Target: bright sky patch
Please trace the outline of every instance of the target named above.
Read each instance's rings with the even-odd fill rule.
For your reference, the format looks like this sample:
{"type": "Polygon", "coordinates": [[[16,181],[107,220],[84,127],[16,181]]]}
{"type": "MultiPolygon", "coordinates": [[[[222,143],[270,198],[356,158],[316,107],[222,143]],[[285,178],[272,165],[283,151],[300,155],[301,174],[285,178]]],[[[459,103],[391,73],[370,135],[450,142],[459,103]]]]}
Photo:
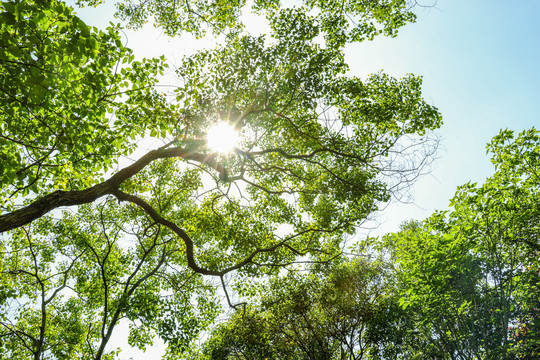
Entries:
{"type": "Polygon", "coordinates": [[[212,150],[216,152],[223,153],[228,153],[232,152],[237,145],[239,138],[239,134],[237,130],[231,124],[225,123],[218,123],[209,128],[207,135],[207,141],[208,147],[212,150]]]}

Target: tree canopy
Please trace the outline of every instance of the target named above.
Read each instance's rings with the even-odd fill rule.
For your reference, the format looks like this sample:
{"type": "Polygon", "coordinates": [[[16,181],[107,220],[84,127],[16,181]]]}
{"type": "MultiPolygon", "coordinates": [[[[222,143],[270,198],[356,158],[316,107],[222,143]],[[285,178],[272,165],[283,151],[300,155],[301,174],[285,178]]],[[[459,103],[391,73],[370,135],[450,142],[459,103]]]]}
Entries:
{"type": "Polygon", "coordinates": [[[226,323],[218,325],[213,331],[213,336],[206,342],[198,355],[189,354],[188,358],[218,359],[362,359],[363,355],[372,352],[375,338],[369,333],[370,329],[366,325],[379,321],[387,308],[377,299],[384,293],[385,282],[383,278],[385,272],[379,265],[357,258],[349,262],[342,258],[330,267],[314,266],[308,274],[292,272],[285,277],[277,277],[256,290],[260,297],[257,304],[251,304],[245,309],[236,312],[226,323]]]}
{"type": "Polygon", "coordinates": [[[516,135],[510,130],[502,130],[487,147],[496,172],[481,185],[469,183],[459,188],[451,201],[452,211],[436,213],[421,224],[413,223],[405,225],[400,233],[387,236],[384,243],[391,253],[403,286],[400,304],[418,316],[421,331],[427,342],[423,347],[437,353],[444,353],[447,359],[498,358],[505,359],[534,358],[539,355],[539,321],[538,308],[539,290],[538,265],[539,245],[536,233],[537,223],[538,162],[540,139],[535,128],[516,135]]]}
{"type": "Polygon", "coordinates": [[[158,337],[167,342],[169,358],[182,354],[219,313],[219,304],[209,276],[218,277],[230,302],[225,276],[234,272],[235,281],[274,273],[296,261],[324,262],[339,255],[343,235],[352,234],[371,212],[414,180],[432,158],[436,144],[428,134],[442,124],[438,110],[421,98],[421,78],[411,75],[399,80],[380,72],[365,79],[348,76],[342,48],[346,43],[371,39],[378,34],[394,36],[400,26],[415,19],[406,1],[364,2],[307,1],[294,7],[285,7],[276,2],[255,1],[253,9],[269,22],[270,34],[254,37],[240,23],[244,2],[119,2],[118,17],[137,28],[150,17],[171,36],[189,32],[202,37],[209,29],[220,36],[220,45],[185,57],[175,71],[179,82],[171,92],[159,91],[159,77],[168,66],[165,58],[135,61],[132,51],[123,45],[119,24],[101,30],[84,23],[69,6],[58,0],[32,1],[5,1],[1,3],[0,92],[3,106],[0,110],[0,230],[2,234],[0,270],[0,351],[12,359],[114,358],[118,350],[108,342],[115,327],[123,319],[130,323],[129,344],[143,349],[158,337]],[[230,123],[240,134],[241,141],[231,153],[218,153],[208,146],[206,135],[213,124],[230,123]],[[145,153],[137,145],[146,138],[161,144],[145,153]]]}

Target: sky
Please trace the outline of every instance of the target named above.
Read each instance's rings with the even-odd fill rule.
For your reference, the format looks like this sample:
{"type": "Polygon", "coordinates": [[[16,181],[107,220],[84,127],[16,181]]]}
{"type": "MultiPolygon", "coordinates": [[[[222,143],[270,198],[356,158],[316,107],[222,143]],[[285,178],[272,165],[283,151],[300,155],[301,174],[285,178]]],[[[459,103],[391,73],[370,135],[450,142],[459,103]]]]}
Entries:
{"type": "MultiPolygon", "coordinates": [[[[484,146],[502,129],[508,128],[519,132],[534,126],[540,128],[540,25],[537,20],[540,9],[540,1],[536,0],[439,0],[433,8],[417,9],[418,21],[401,29],[397,38],[378,38],[374,41],[351,45],[346,48],[346,57],[350,67],[350,74],[362,77],[381,70],[397,78],[410,73],[423,76],[423,95],[429,103],[438,107],[443,116],[444,125],[437,132],[441,139],[441,148],[431,171],[417,182],[413,190],[414,198],[410,204],[392,203],[380,213],[379,224],[369,235],[380,235],[398,230],[400,222],[412,219],[422,220],[437,210],[446,210],[450,199],[458,186],[471,181],[480,183],[494,172],[484,146]]],[[[174,65],[183,56],[211,44],[210,40],[196,43],[187,37],[180,39],[169,39],[159,30],[148,27],[139,32],[126,31],[128,43],[138,58],[165,55],[174,65]]],[[[107,6],[79,11],[80,16],[91,25],[104,26],[112,17],[113,9],[107,6]]],[[[127,351],[122,353],[122,358],[143,358],[141,352],[127,351]]],[[[158,359],[159,346],[149,351],[158,359]]],[[[427,5],[429,0],[422,0],[427,5]]]]}
{"type": "Polygon", "coordinates": [[[441,138],[441,147],[432,172],[418,181],[414,189],[414,201],[410,204],[391,204],[382,214],[382,225],[373,233],[380,234],[397,230],[401,222],[413,218],[419,220],[426,218],[436,210],[445,210],[457,187],[469,181],[481,183],[494,172],[485,149],[486,144],[502,129],[509,128],[518,132],[540,125],[540,27],[536,17],[540,12],[540,2],[531,0],[508,1],[490,0],[439,0],[434,8],[419,10],[417,23],[402,28],[397,38],[380,38],[373,42],[350,46],[347,50],[347,59],[353,74],[365,75],[382,69],[393,76],[402,76],[408,73],[423,76],[423,95],[428,102],[438,107],[443,117],[444,125],[437,131],[441,138]]]}

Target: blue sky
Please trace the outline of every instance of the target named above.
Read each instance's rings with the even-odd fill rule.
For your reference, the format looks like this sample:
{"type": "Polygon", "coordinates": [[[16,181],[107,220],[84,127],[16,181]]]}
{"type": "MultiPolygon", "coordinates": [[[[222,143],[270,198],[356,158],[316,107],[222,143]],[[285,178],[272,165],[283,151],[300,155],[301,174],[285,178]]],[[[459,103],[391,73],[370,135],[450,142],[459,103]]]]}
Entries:
{"type": "MultiPolygon", "coordinates": [[[[439,156],[431,173],[423,177],[415,186],[413,204],[392,204],[381,215],[381,226],[372,235],[396,231],[401,222],[413,218],[421,220],[437,209],[445,210],[457,187],[469,181],[481,182],[493,172],[485,150],[486,143],[504,127],[520,131],[536,126],[540,128],[540,26],[537,19],[540,13],[540,0],[501,1],[497,0],[439,0],[434,8],[418,9],[418,22],[402,28],[397,38],[380,38],[374,41],[348,46],[346,52],[352,75],[361,76],[382,70],[397,77],[410,73],[424,77],[423,93],[427,101],[439,108],[444,117],[444,125],[438,132],[442,140],[439,156]]],[[[195,46],[200,48],[210,43],[196,44],[187,38],[170,40],[158,30],[148,28],[138,33],[126,32],[129,40],[128,46],[134,48],[137,57],[165,55],[174,61],[191,52],[195,46]]],[[[105,6],[80,15],[92,25],[105,25],[112,16],[105,6]]]]}
{"type": "Polygon", "coordinates": [[[371,43],[352,45],[347,50],[351,73],[365,75],[382,69],[393,76],[402,76],[409,73],[423,76],[423,93],[426,100],[438,107],[443,115],[444,125],[438,132],[442,139],[439,157],[431,174],[425,177],[416,184],[414,194],[414,204],[407,205],[401,204],[392,205],[382,214],[383,224],[375,233],[379,234],[397,230],[399,223],[410,218],[423,219],[437,209],[444,210],[455,191],[456,187],[469,181],[481,182],[494,171],[485,150],[486,143],[504,127],[519,131],[540,125],[540,26],[537,17],[540,12],[540,2],[531,0],[507,1],[494,0],[490,1],[439,0],[435,8],[419,10],[417,23],[408,25],[401,30],[397,38],[381,38],[371,43]]]}

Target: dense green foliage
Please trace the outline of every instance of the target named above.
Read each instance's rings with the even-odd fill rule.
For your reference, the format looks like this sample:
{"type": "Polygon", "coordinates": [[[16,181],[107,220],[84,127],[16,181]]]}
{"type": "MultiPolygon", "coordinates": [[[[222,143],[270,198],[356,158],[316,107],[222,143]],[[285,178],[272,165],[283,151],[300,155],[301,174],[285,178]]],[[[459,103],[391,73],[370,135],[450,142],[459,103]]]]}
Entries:
{"type": "Polygon", "coordinates": [[[227,323],[217,326],[213,331],[213,335],[198,355],[189,354],[188,358],[215,359],[361,359],[364,354],[371,353],[377,341],[369,332],[368,324],[375,326],[375,322],[382,320],[387,309],[379,298],[383,294],[385,286],[382,269],[376,265],[355,258],[352,262],[344,261],[335,263],[329,268],[325,266],[312,268],[308,274],[293,272],[282,278],[274,278],[269,284],[260,286],[255,292],[261,296],[257,303],[238,310],[227,323]]]}
{"type": "Polygon", "coordinates": [[[43,195],[53,190],[82,189],[96,182],[113,164],[119,155],[131,152],[135,145],[133,140],[160,125],[156,111],[161,101],[152,87],[155,83],[155,75],[164,69],[160,60],[135,62],[130,50],[122,46],[117,27],[103,31],[89,27],[77,17],[63,3],[55,1],[36,2],[30,1],[2,2],[0,28],[2,43],[0,50],[0,83],[2,107],[0,111],[0,160],[3,165],[0,169],[0,206],[11,208],[17,196],[30,194],[43,195]],[[122,71],[118,71],[118,64],[127,64],[122,71]],[[112,122],[109,114],[114,112],[116,120],[112,122]]]}
{"type": "Polygon", "coordinates": [[[393,245],[395,259],[403,273],[403,280],[407,287],[407,295],[402,300],[403,307],[416,306],[422,310],[422,317],[429,320],[432,339],[430,346],[457,358],[534,358],[539,355],[540,335],[538,331],[539,322],[537,308],[539,296],[538,257],[540,248],[537,236],[538,212],[538,162],[540,139],[534,128],[514,138],[511,131],[502,131],[488,146],[496,172],[483,185],[467,184],[459,188],[451,203],[454,211],[436,214],[418,227],[410,227],[386,240],[393,245]]]}

